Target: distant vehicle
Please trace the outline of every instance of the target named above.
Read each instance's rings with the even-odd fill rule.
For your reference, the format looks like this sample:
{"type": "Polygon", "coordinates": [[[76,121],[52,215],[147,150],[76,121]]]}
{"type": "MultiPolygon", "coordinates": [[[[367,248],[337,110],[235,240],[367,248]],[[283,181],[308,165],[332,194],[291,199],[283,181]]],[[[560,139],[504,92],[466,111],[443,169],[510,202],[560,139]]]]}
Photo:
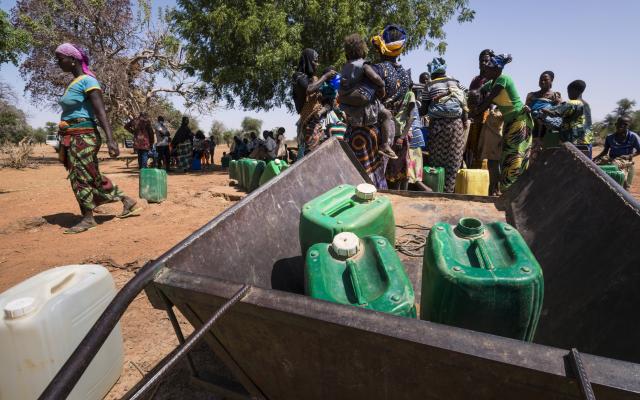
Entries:
{"type": "Polygon", "coordinates": [[[60,145],[60,141],[58,135],[54,134],[55,135],[47,135],[45,143],[48,145],[52,146],[57,152],[59,149],[60,145]]]}

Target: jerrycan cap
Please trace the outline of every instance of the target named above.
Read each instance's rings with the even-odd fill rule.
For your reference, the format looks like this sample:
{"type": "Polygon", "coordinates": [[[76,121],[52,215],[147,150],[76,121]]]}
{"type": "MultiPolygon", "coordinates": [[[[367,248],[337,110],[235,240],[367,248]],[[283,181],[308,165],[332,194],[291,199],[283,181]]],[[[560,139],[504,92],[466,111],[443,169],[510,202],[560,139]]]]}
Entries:
{"type": "Polygon", "coordinates": [[[5,305],[4,309],[5,317],[8,319],[16,319],[29,314],[36,310],[37,306],[36,299],[32,297],[22,297],[9,302],[5,305]]]}
{"type": "Polygon", "coordinates": [[[357,254],[360,248],[360,241],[357,235],[353,233],[349,232],[342,232],[335,236],[332,242],[332,247],[334,251],[338,256],[345,257],[351,257],[357,254]]]}
{"type": "Polygon", "coordinates": [[[471,238],[481,236],[484,232],[485,228],[483,224],[479,219],[466,217],[461,219],[460,219],[456,227],[456,232],[462,237],[467,238],[471,238]]]}
{"type": "Polygon", "coordinates": [[[281,164],[281,160],[279,159],[275,159],[274,162],[276,165],[280,165],[281,164]]]}
{"type": "Polygon", "coordinates": [[[361,184],[359,184],[356,188],[356,197],[357,197],[362,200],[372,200],[375,196],[375,194],[377,191],[376,187],[373,185],[365,183],[361,184]]]}

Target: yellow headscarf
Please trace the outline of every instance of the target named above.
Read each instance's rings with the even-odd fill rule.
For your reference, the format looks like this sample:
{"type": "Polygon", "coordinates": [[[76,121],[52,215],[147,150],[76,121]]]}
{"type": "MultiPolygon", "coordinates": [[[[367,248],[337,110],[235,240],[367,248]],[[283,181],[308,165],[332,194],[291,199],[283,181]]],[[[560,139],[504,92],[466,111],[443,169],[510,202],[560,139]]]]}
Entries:
{"type": "Polygon", "coordinates": [[[371,42],[380,49],[381,54],[386,56],[397,57],[401,55],[406,39],[406,34],[403,29],[394,25],[391,25],[386,27],[380,34],[373,37],[371,42]],[[402,33],[401,39],[396,41],[387,43],[384,37],[388,38],[387,30],[392,27],[398,30],[402,33]]]}

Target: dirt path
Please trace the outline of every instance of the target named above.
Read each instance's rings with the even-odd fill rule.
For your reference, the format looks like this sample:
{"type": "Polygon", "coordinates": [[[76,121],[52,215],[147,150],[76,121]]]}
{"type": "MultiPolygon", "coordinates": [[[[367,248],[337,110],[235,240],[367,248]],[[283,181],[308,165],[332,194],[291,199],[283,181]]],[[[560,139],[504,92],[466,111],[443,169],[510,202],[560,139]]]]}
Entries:
{"type": "MultiPolygon", "coordinates": [[[[47,146],[39,146],[35,154],[40,167],[21,170],[0,169],[0,287],[0,292],[50,267],[72,264],[93,263],[104,265],[111,271],[118,288],[122,287],[145,262],[159,256],[245,195],[229,185],[226,172],[214,171],[168,176],[168,199],[160,204],[147,204],[141,201],[145,208],[140,216],[122,220],[113,217],[122,210],[120,203],[101,206],[96,218],[99,224],[97,228],[79,235],[63,235],[63,231],[79,220],[79,212],[63,167],[57,163],[54,151],[47,146]]],[[[163,357],[178,344],[166,314],[153,308],[142,293],[132,304],[122,319],[125,350],[125,361],[121,378],[106,399],[118,399],[163,357]]],[[[138,173],[135,160],[127,169],[124,159],[100,162],[100,169],[129,195],[138,198],[138,173]]],[[[175,398],[178,387],[164,387],[157,398],[175,398]]],[[[189,398],[204,399],[211,396],[190,391],[189,398]]],[[[186,333],[191,331],[190,325],[182,318],[181,323],[186,333]]],[[[123,157],[132,157],[131,150],[122,149],[123,157]]],[[[99,156],[108,158],[106,151],[99,156]]],[[[223,150],[219,149],[217,163],[223,150]]]]}

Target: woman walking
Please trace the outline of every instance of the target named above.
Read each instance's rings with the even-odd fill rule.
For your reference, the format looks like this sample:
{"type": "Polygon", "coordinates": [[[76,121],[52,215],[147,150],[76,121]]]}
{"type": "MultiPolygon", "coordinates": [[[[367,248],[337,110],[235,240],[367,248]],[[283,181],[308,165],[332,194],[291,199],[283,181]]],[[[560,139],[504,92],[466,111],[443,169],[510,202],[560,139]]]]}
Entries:
{"type": "Polygon", "coordinates": [[[446,61],[442,58],[434,58],[432,62],[428,64],[428,69],[431,76],[431,81],[424,96],[424,102],[430,121],[429,141],[427,145],[428,163],[430,167],[443,167],[445,171],[445,180],[444,191],[450,193],[454,191],[456,176],[462,162],[465,145],[465,129],[464,124],[467,119],[467,110],[465,94],[465,88],[456,80],[446,75],[446,61]]]}
{"type": "Polygon", "coordinates": [[[171,143],[172,148],[174,149],[177,160],[178,170],[183,172],[187,172],[190,169],[193,155],[192,146],[193,134],[188,125],[190,120],[186,116],[182,118],[181,125],[176,132],[171,143]]]}
{"type": "Polygon", "coordinates": [[[532,142],[531,131],[534,122],[526,111],[511,77],[502,73],[504,66],[513,60],[510,55],[496,55],[491,57],[486,66],[485,74],[489,81],[483,86],[482,90],[488,92],[487,96],[477,108],[473,116],[478,117],[494,103],[502,114],[504,122],[500,177],[499,187],[500,191],[506,191],[528,167],[532,142]]]}
{"type": "Polygon", "coordinates": [[[113,137],[111,127],[107,118],[102,96],[102,89],[94,74],[89,69],[89,57],[81,50],[71,43],[64,43],[56,48],[55,53],[59,67],[65,72],[73,74],[74,79],[68,86],[59,102],[63,110],[59,127],[59,133],[62,138],[62,144],[60,148],[60,158],[68,171],[72,189],[79,204],[83,218],[79,223],[64,232],[68,234],[82,233],[97,226],[92,211],[101,204],[118,201],[123,202],[123,212],[117,216],[123,218],[137,214],[136,201],[126,195],[105,176],[100,173],[97,154],[101,145],[101,138],[97,128],[98,122],[105,132],[110,156],[116,158],[119,154],[119,148],[113,137]]]}
{"type": "Polygon", "coordinates": [[[298,65],[297,70],[293,76],[293,96],[296,109],[300,116],[298,123],[298,137],[299,151],[298,158],[316,149],[321,142],[324,136],[324,132],[322,128],[322,116],[324,108],[321,103],[322,95],[320,91],[321,85],[326,81],[332,78],[336,74],[336,70],[329,70],[319,78],[314,75],[319,65],[319,58],[318,54],[315,50],[307,48],[303,50],[298,65]]]}

